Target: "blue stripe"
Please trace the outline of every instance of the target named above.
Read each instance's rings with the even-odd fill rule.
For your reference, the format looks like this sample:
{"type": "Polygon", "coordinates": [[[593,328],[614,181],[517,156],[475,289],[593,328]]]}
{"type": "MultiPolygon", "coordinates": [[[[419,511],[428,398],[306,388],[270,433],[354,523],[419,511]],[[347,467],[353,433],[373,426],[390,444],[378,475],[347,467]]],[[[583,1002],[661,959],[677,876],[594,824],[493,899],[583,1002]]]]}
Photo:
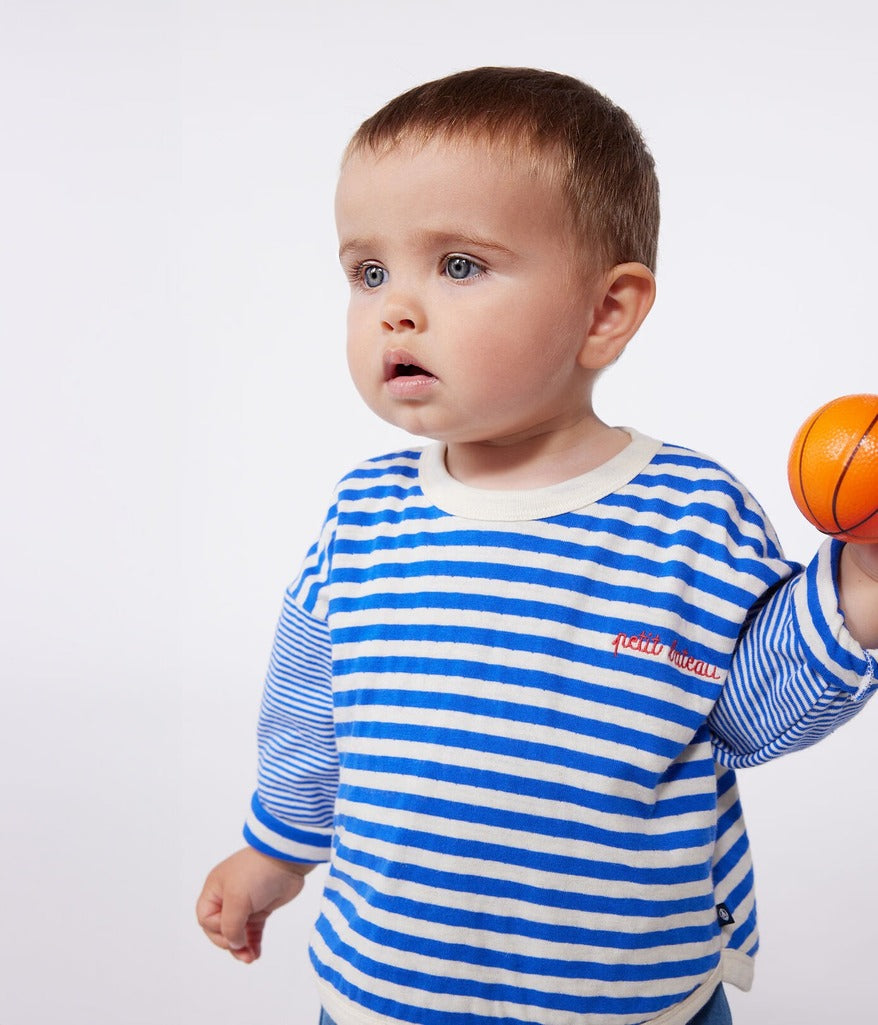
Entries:
{"type": "MultiPolygon", "coordinates": [[[[583,564],[592,563],[621,572],[646,574],[657,580],[697,579],[698,590],[744,608],[749,608],[757,594],[718,576],[705,573],[693,574],[691,563],[676,559],[658,560],[628,553],[603,545],[565,540],[558,537],[533,537],[517,529],[504,531],[485,528],[480,530],[460,529],[442,531],[441,544],[469,548],[490,547],[574,560],[583,564]]],[[[411,550],[435,546],[436,534],[417,532],[398,535],[380,534],[363,539],[350,538],[337,541],[334,550],[339,554],[358,556],[401,550],[411,550]]],[[[728,557],[727,549],[719,543],[710,542],[700,535],[685,531],[685,536],[693,543],[687,547],[711,552],[719,567],[728,557]]],[[[743,559],[736,564],[737,572],[750,575],[759,580],[774,580],[774,576],[761,560],[743,559]]],[[[375,526],[386,523],[386,512],[375,514],[375,526]]],[[[584,537],[594,538],[594,530],[584,526],[579,529],[584,537]]],[[[675,533],[670,540],[675,545],[682,545],[681,536],[675,533]]],[[[663,549],[668,548],[669,538],[665,535],[660,543],[663,549]]],[[[594,520],[593,528],[599,523],[605,527],[605,521],[594,520]]],[[[574,577],[582,582],[584,575],[574,577]]]]}
{"type": "MultiPolygon", "coordinates": [[[[603,982],[639,982],[662,978],[676,978],[706,974],[716,962],[715,953],[697,958],[679,958],[670,969],[664,962],[639,964],[624,962],[539,958],[520,952],[514,955],[514,970],[521,974],[562,978],[574,982],[583,979],[591,979],[603,982]]],[[[418,936],[417,941],[419,956],[450,962],[463,962],[480,968],[510,970],[513,957],[508,952],[493,950],[487,946],[437,941],[426,936],[418,936]]],[[[411,950],[412,937],[391,928],[378,928],[356,915],[354,907],[339,891],[329,888],[326,893],[327,898],[338,908],[345,920],[356,923],[356,932],[369,943],[379,939],[383,945],[400,950],[411,950]]]]}
{"type": "Polygon", "coordinates": [[[280,860],[292,862],[296,864],[322,864],[326,859],[322,859],[318,861],[299,856],[293,857],[265,843],[253,834],[249,827],[245,824],[242,831],[242,835],[247,844],[251,847],[270,857],[280,860]]]}
{"type": "Polygon", "coordinates": [[[716,878],[721,879],[727,878],[739,863],[748,850],[748,842],[746,834],[742,834],[738,839],[720,859],[714,864],[714,874],[716,878]]]}
{"type": "MultiPolygon", "coordinates": [[[[493,932],[502,937],[512,935],[542,941],[605,948],[617,954],[619,950],[648,950],[669,945],[713,942],[717,932],[715,918],[710,909],[706,909],[709,917],[705,925],[692,925],[666,929],[656,928],[638,933],[589,928],[565,922],[545,922],[512,915],[503,915],[483,910],[478,911],[436,904],[426,904],[401,896],[382,893],[351,875],[336,868],[333,874],[333,883],[340,881],[367,900],[370,907],[388,914],[410,918],[414,921],[425,920],[453,928],[493,932]]],[[[430,892],[441,893],[446,891],[432,888],[430,892]]],[[[564,908],[569,911],[569,900],[564,908]]],[[[541,902],[534,907],[543,907],[541,902]]]]}
{"type": "MultiPolygon", "coordinates": [[[[410,777],[475,788],[502,795],[511,794],[542,801],[565,803],[606,814],[658,820],[708,811],[715,805],[714,793],[706,791],[665,798],[659,802],[641,801],[611,793],[589,790],[557,779],[553,781],[529,776],[509,774],[484,768],[433,761],[423,757],[417,759],[396,757],[383,753],[378,757],[354,752],[343,755],[345,772],[371,772],[410,777]]],[[[479,735],[473,735],[470,750],[487,753],[479,735]]],[[[437,740],[437,746],[451,747],[442,740],[437,740]]],[[[389,732],[382,729],[380,737],[388,737],[389,732]]],[[[678,779],[699,777],[679,775],[678,779]]],[[[601,774],[608,779],[613,779],[605,771],[601,774]]]]}
{"type": "MultiPolygon", "coordinates": [[[[430,642],[450,647],[475,646],[502,651],[545,655],[566,662],[571,675],[552,675],[519,665],[507,666],[503,681],[526,686],[534,685],[554,691],[569,692],[572,686],[577,697],[637,711],[695,728],[704,716],[679,704],[596,683],[588,676],[589,667],[666,681],[702,697],[716,699],[721,680],[696,676],[679,668],[665,655],[648,659],[629,654],[626,650],[601,650],[560,639],[491,628],[483,629],[468,625],[422,624],[377,624],[334,629],[333,644],[354,645],[370,641],[430,642]]],[[[423,656],[400,656],[381,660],[389,668],[382,671],[442,674],[447,660],[431,659],[432,668],[427,668],[423,656]]],[[[689,643],[679,651],[701,660],[718,673],[729,660],[726,654],[689,643]]],[[[339,658],[333,664],[337,676],[356,672],[379,672],[372,657],[339,658]]],[[[458,673],[482,682],[497,670],[494,664],[475,660],[456,659],[458,673]]],[[[636,637],[641,634],[640,624],[632,624],[632,634],[636,637]]],[[[665,642],[666,652],[672,648],[665,642]]]]}
{"type": "Polygon", "coordinates": [[[753,559],[746,562],[762,577],[766,576],[765,567],[759,568],[756,560],[765,557],[765,548],[761,537],[753,537],[739,529],[732,519],[717,519],[717,509],[705,503],[688,503],[682,506],[674,506],[660,499],[645,499],[638,495],[618,494],[601,499],[600,507],[618,508],[637,514],[638,518],[644,513],[652,513],[665,519],[668,523],[661,528],[651,527],[642,522],[632,523],[631,518],[592,517],[569,513],[568,519],[578,527],[607,531],[643,542],[664,546],[683,544],[695,552],[701,551],[730,563],[730,553],[727,547],[711,540],[696,530],[688,529],[674,530],[672,524],[678,520],[700,519],[707,525],[715,524],[728,533],[734,545],[753,553],[753,559]]]}
{"type": "MultiPolygon", "coordinates": [[[[832,662],[828,665],[821,661],[820,667],[821,675],[840,688],[849,692],[856,689],[849,686],[834,669],[836,664],[854,668],[860,676],[866,676],[867,666],[864,659],[856,663],[838,641],[829,627],[819,594],[817,568],[813,563],[806,572],[805,577],[808,610],[814,624],[825,643],[828,655],[832,662]]],[[[830,549],[830,560],[832,576],[837,580],[839,571],[839,560],[845,543],[833,539],[830,549]]],[[[811,656],[816,659],[818,654],[812,651],[811,656]]]]}
{"type": "MultiPolygon", "coordinates": [[[[428,559],[421,561],[399,563],[379,561],[360,567],[351,566],[334,570],[333,579],[337,585],[349,585],[384,579],[411,580],[421,577],[430,577],[448,580],[459,579],[525,584],[532,584],[580,595],[587,580],[580,575],[524,565],[488,563],[484,562],[428,559]]],[[[617,585],[600,582],[601,600],[643,606],[666,613],[671,612],[685,621],[729,638],[737,637],[740,627],[738,623],[685,600],[679,595],[627,585],[617,585]]]]}
{"type": "MultiPolygon", "coordinates": [[[[757,910],[754,903],[745,919],[736,918],[734,928],[728,943],[728,948],[747,952],[750,956],[754,956],[758,949],[757,916],[757,910]]],[[[753,877],[750,873],[738,888],[732,893],[730,900],[736,900],[739,893],[743,896],[748,892],[752,892],[753,884],[753,877]]]]}
{"type": "MultiPolygon", "coordinates": [[[[516,866],[578,878],[652,886],[677,886],[703,881],[710,876],[710,864],[705,862],[664,867],[644,866],[608,862],[576,856],[533,851],[494,842],[470,839],[465,841],[454,840],[455,855],[460,856],[464,852],[467,857],[501,865],[516,866]]],[[[347,833],[373,840],[391,842],[394,846],[429,852],[439,855],[448,853],[449,841],[445,834],[436,834],[414,829],[390,826],[384,821],[373,822],[353,814],[339,812],[338,817],[347,833]]]]}
{"type": "MultiPolygon", "coordinates": [[[[413,593],[380,591],[362,595],[355,598],[339,596],[331,600],[331,615],[337,616],[358,611],[387,611],[440,609],[467,612],[484,612],[514,617],[533,618],[607,636],[607,651],[621,624],[630,636],[638,636],[643,631],[649,634],[660,628],[657,624],[661,617],[621,619],[619,615],[608,615],[586,608],[577,608],[570,604],[552,603],[522,598],[512,594],[497,595],[488,593],[446,592],[424,589],[413,593]]],[[[687,648],[693,656],[724,668],[728,665],[729,657],[726,653],[694,642],[686,641],[687,648]]],[[[662,660],[654,664],[639,658],[636,665],[629,664],[629,668],[635,668],[638,675],[645,675],[655,679],[663,679],[662,660]]],[[[353,637],[352,633],[340,634],[338,626],[331,633],[336,644],[340,636],[353,637]]],[[[630,657],[621,649],[619,657],[630,657]]],[[[641,616],[650,610],[637,609],[641,616]]],[[[422,629],[429,631],[433,626],[424,625],[422,629]]]]}
{"type": "Polygon", "coordinates": [[[338,494],[339,504],[351,501],[361,502],[365,500],[374,501],[394,500],[400,502],[404,502],[410,499],[413,494],[417,494],[421,491],[418,486],[414,484],[409,485],[401,484],[384,484],[364,489],[341,489],[338,494]]]}
{"type": "Polygon", "coordinates": [[[379,479],[391,475],[416,479],[418,475],[418,466],[419,452],[415,450],[409,450],[371,459],[344,477],[342,483],[357,480],[379,479]]]}
{"type": "Polygon", "coordinates": [[[432,524],[437,521],[449,519],[448,513],[431,506],[419,506],[401,505],[387,509],[382,509],[378,511],[360,510],[355,507],[345,510],[344,519],[346,528],[363,528],[367,529],[384,526],[389,524],[412,523],[432,524]]]}
{"type": "MultiPolygon", "coordinates": [[[[510,1003],[567,1011],[580,1014],[645,1014],[652,1017],[684,998],[685,994],[675,994],[657,998],[585,997],[581,995],[538,990],[531,988],[437,975],[433,972],[412,970],[380,963],[342,942],[326,918],[321,916],[317,924],[317,929],[327,946],[341,954],[344,959],[364,970],[372,977],[427,993],[441,993],[492,1001],[499,1004],[510,1003]]],[[[412,1013],[404,1020],[431,1025],[444,1025],[447,1021],[459,1025],[477,1025],[486,1021],[493,1022],[520,1023],[521,1019],[488,1017],[469,1013],[458,1014],[445,1010],[439,1014],[426,1009],[412,1008],[412,1013]]],[[[361,992],[360,999],[370,1008],[384,1014],[387,1009],[401,1006],[361,992]]],[[[352,990],[341,978],[331,973],[331,977],[342,993],[352,990]]],[[[718,962],[718,954],[704,961],[705,976],[718,962]]],[[[320,967],[319,958],[311,951],[323,975],[329,968],[320,967]]],[[[674,968],[671,964],[671,976],[674,977],[674,968]]],[[[531,1021],[520,1025],[534,1025],[531,1021]]]]}
{"type": "MultiPolygon", "coordinates": [[[[655,785],[655,775],[627,762],[600,757],[582,747],[578,749],[551,744],[492,735],[419,723],[413,730],[413,722],[391,723],[336,723],[336,733],[339,738],[357,735],[381,736],[408,740],[422,738],[428,743],[479,750],[519,758],[531,758],[537,761],[626,779],[644,786],[655,785]]],[[[604,738],[670,760],[682,750],[682,744],[662,737],[626,727],[614,721],[601,721],[582,716],[574,716],[538,707],[461,696],[459,709],[474,708],[480,703],[491,705],[497,710],[494,717],[562,729],[566,726],[588,736],[600,735],[604,738]]],[[[395,695],[400,693],[399,706],[417,708],[443,707],[435,703],[440,696],[429,692],[350,690],[336,693],[336,707],[395,704],[395,695]]],[[[358,664],[368,660],[357,660],[358,664]]]]}
{"type": "MultiPolygon", "coordinates": [[[[606,829],[591,823],[533,813],[518,812],[508,808],[494,807],[430,797],[420,794],[413,798],[409,793],[345,784],[339,788],[338,799],[362,810],[364,814],[369,810],[402,808],[411,814],[438,818],[448,823],[457,822],[486,827],[490,830],[506,830],[562,840],[568,847],[573,843],[599,845],[645,854],[664,854],[707,846],[713,841],[714,831],[707,827],[647,834],[606,829]]],[[[514,777],[506,777],[507,789],[514,783],[514,777]]],[[[461,847],[470,841],[460,841],[461,847]]]]}
{"type": "Polygon", "coordinates": [[[295,827],[281,821],[264,808],[260,802],[258,794],[254,794],[251,801],[251,810],[256,819],[279,836],[287,840],[307,846],[330,848],[331,839],[327,834],[310,832],[295,827]]]}
{"type": "MultiPolygon", "coordinates": [[[[534,669],[473,662],[462,659],[429,658],[425,656],[365,657],[337,660],[334,666],[335,677],[340,681],[350,675],[408,676],[425,681],[431,677],[502,683],[568,695],[573,683],[577,699],[600,701],[606,688],[583,681],[574,681],[534,669]]],[[[681,753],[681,739],[672,739],[624,725],[608,715],[606,720],[511,702],[485,700],[481,713],[515,721],[536,723],[553,728],[574,730],[585,737],[597,736],[669,759],[681,753]]],[[[613,699],[605,702],[609,706],[672,720],[660,714],[667,709],[664,703],[637,695],[609,690],[613,699]]],[[[385,704],[385,695],[396,695],[396,690],[378,690],[375,680],[369,688],[339,689],[336,694],[336,707],[344,707],[365,702],[376,705],[385,704]]],[[[676,725],[689,732],[688,741],[703,720],[696,713],[686,707],[678,707],[676,725]]],[[[480,700],[460,694],[460,705],[444,706],[463,710],[480,700]]],[[[433,701],[432,692],[424,700],[433,701]]],[[[410,701],[418,701],[413,693],[410,701]]]]}
{"type": "MultiPolygon", "coordinates": [[[[490,873],[490,868],[485,866],[480,874],[443,871],[441,864],[422,866],[410,857],[392,864],[393,878],[400,884],[410,883],[432,889],[500,901],[513,900],[584,916],[617,916],[620,921],[625,918],[660,920],[679,915],[703,915],[708,912],[715,919],[713,894],[708,886],[704,893],[682,897],[652,896],[645,898],[612,895],[601,887],[593,887],[591,892],[578,892],[572,888],[558,889],[532,882],[537,878],[533,873],[519,875],[512,881],[490,873]]],[[[388,871],[388,863],[382,855],[373,856],[356,846],[352,847],[346,842],[346,833],[340,832],[336,841],[336,862],[383,875],[388,871]]]]}

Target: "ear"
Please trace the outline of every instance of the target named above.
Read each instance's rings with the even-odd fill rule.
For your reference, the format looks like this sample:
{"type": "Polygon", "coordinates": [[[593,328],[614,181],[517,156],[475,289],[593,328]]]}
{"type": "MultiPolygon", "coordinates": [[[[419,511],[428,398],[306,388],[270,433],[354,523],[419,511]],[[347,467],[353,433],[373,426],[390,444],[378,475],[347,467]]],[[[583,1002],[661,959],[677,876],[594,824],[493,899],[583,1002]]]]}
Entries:
{"type": "Polygon", "coordinates": [[[579,364],[587,369],[597,371],[604,369],[617,359],[641,325],[652,307],[656,292],[655,277],[644,264],[632,262],[615,266],[599,280],[596,288],[592,322],[580,353],[579,364]]]}

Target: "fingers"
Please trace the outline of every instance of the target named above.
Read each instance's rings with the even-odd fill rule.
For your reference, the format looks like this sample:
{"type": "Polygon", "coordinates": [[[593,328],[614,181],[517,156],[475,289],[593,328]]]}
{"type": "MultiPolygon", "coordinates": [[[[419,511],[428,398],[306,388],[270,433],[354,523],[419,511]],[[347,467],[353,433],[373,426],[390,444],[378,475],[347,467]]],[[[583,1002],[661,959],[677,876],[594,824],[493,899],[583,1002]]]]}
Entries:
{"type": "MultiPolygon", "coordinates": [[[[220,933],[226,947],[240,960],[251,961],[256,959],[260,952],[260,944],[251,942],[253,938],[251,925],[256,926],[256,922],[251,922],[254,912],[249,895],[227,887],[220,914],[220,933]]],[[[259,927],[259,940],[263,930],[259,927]]]]}
{"type": "Polygon", "coordinates": [[[248,922],[252,914],[252,906],[246,894],[237,893],[230,887],[224,888],[213,872],[208,878],[196,904],[197,920],[210,941],[222,949],[229,950],[237,959],[248,962],[255,960],[261,951],[261,927],[258,928],[258,936],[248,928],[248,922]]]}
{"type": "Polygon", "coordinates": [[[236,959],[248,963],[260,957],[265,922],[269,914],[299,894],[310,867],[280,861],[262,854],[251,848],[245,848],[216,866],[209,875],[196,905],[198,921],[207,936],[216,946],[230,951],[236,959]]]}
{"type": "Polygon", "coordinates": [[[218,946],[224,946],[221,929],[221,915],[222,901],[220,896],[214,892],[209,878],[196,903],[196,914],[198,922],[209,939],[218,946]]]}

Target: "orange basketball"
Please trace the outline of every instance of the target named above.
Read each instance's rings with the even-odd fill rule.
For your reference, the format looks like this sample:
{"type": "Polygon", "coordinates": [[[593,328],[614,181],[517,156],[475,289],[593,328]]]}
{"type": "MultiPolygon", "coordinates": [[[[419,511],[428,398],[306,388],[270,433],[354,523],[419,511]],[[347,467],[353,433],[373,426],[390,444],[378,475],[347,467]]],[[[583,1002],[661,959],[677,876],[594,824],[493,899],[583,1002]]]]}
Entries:
{"type": "Polygon", "coordinates": [[[814,412],[797,432],[791,448],[788,463],[788,478],[794,500],[805,517],[822,532],[841,539],[858,542],[878,542],[878,395],[858,394],[835,399],[814,412]]]}

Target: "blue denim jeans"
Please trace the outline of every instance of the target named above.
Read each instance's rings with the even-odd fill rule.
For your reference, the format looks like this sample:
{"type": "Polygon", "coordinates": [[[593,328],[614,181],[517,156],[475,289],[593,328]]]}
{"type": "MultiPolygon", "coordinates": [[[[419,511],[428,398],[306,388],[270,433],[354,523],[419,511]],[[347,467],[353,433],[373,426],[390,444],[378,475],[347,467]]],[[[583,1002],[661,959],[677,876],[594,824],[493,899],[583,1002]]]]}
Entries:
{"type": "MultiPolygon", "coordinates": [[[[706,1006],[690,1021],[689,1025],[732,1025],[732,1019],[730,1009],[721,984],[706,1006]]],[[[320,1025],[335,1025],[334,1021],[325,1012],[321,1012],[320,1025]]]]}
{"type": "Polygon", "coordinates": [[[731,1011],[722,985],[720,985],[714,993],[707,1005],[690,1021],[689,1025],[732,1025],[731,1011]]]}

